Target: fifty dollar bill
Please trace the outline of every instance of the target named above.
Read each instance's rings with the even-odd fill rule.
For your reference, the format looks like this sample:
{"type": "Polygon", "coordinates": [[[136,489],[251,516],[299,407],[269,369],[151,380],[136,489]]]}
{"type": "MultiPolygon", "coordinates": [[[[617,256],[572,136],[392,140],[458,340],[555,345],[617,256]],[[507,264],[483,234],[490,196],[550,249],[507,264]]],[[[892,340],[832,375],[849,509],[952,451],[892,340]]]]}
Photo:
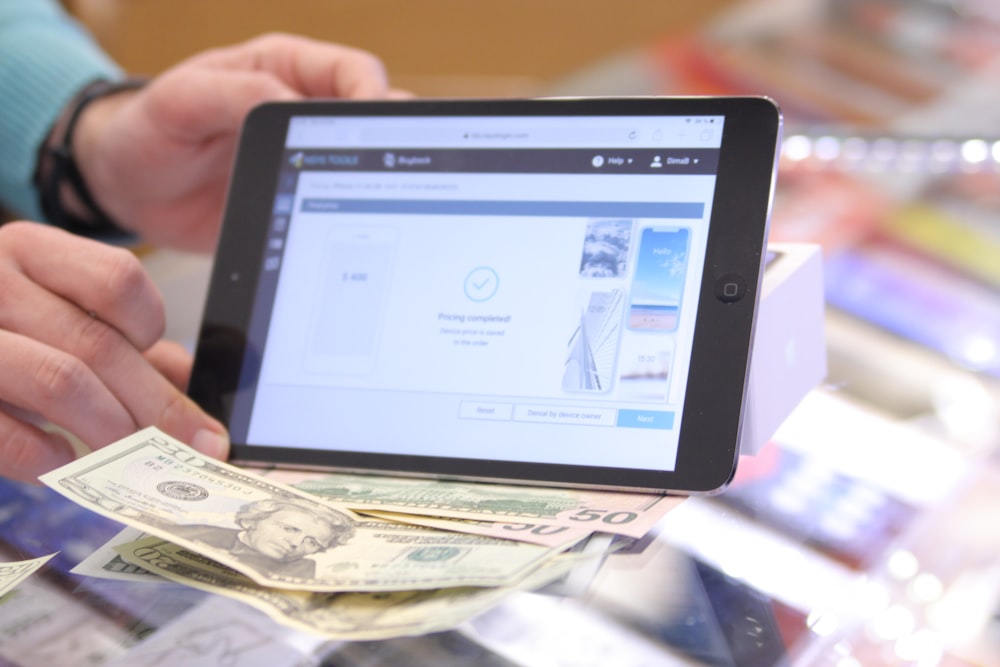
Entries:
{"type": "Polygon", "coordinates": [[[266,476],[328,500],[356,510],[393,513],[393,518],[407,520],[404,515],[416,515],[411,521],[421,525],[448,526],[448,522],[433,522],[424,517],[469,521],[463,529],[462,523],[452,524],[454,530],[554,546],[575,541],[594,532],[612,533],[637,538],[644,536],[663,516],[682,502],[685,498],[650,494],[605,492],[569,489],[435,480],[367,475],[333,474],[286,470],[271,470],[266,476]]]}

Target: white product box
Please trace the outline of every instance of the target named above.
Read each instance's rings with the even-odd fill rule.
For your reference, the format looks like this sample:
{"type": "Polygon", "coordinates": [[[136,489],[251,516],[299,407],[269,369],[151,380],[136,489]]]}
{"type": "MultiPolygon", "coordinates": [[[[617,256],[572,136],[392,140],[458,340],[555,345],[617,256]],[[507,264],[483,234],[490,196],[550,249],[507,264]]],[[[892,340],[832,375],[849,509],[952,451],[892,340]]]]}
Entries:
{"type": "Polygon", "coordinates": [[[771,438],[781,424],[807,394],[826,376],[827,368],[824,322],[825,307],[821,247],[813,244],[785,244],[771,243],[767,249],[774,256],[765,268],[752,352],[747,401],[740,443],[741,455],[754,454],[771,438]]]}

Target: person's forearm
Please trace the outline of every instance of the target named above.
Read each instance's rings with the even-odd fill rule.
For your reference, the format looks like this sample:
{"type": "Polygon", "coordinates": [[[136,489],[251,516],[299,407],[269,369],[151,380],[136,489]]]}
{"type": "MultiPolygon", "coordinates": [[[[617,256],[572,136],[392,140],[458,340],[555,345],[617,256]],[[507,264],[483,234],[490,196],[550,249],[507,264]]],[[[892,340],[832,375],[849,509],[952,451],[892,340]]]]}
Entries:
{"type": "Polygon", "coordinates": [[[4,158],[0,163],[0,201],[5,208],[21,217],[43,219],[37,191],[33,181],[40,149],[65,106],[84,85],[98,78],[119,79],[122,75],[120,69],[75,22],[64,13],[57,3],[46,0],[0,2],[0,153],[4,158]]]}

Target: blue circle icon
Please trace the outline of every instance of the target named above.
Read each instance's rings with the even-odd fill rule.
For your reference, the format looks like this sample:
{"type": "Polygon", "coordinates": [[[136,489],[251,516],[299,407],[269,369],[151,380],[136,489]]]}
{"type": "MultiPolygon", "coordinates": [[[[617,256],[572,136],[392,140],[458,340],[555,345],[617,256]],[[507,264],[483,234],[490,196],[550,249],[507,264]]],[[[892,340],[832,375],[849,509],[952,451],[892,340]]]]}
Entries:
{"type": "Polygon", "coordinates": [[[486,266],[482,266],[474,269],[467,274],[464,283],[465,296],[475,302],[481,302],[486,301],[493,297],[496,293],[499,285],[499,280],[498,275],[494,269],[486,266]]]}

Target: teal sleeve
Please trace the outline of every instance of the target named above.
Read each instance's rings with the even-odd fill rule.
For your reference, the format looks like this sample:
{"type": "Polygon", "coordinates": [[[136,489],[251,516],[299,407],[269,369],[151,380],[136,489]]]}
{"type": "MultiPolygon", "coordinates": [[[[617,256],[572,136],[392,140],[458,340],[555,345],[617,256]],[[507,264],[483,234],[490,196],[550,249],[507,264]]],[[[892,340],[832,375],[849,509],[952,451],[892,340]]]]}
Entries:
{"type": "Polygon", "coordinates": [[[84,85],[98,78],[121,78],[121,70],[98,46],[82,27],[66,14],[57,3],[49,0],[0,0],[0,202],[4,208],[20,217],[36,220],[43,220],[32,179],[36,166],[38,150],[64,106],[84,85]]]}

